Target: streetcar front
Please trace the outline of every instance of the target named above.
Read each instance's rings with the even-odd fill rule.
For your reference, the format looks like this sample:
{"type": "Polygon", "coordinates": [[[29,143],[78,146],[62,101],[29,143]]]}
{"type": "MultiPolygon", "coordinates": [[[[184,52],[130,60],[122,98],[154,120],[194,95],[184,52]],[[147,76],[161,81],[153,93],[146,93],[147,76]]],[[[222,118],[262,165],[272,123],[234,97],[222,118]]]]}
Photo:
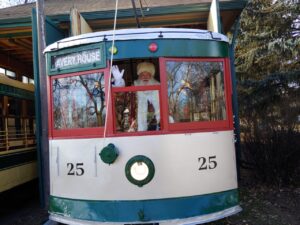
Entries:
{"type": "Polygon", "coordinates": [[[55,221],[71,224],[124,224],[145,223],[174,224],[191,224],[202,223],[222,218],[239,212],[232,114],[230,67],[227,38],[223,35],[202,30],[154,28],[152,29],[129,29],[112,32],[102,32],[78,36],[62,40],[49,46],[46,50],[48,70],[49,105],[50,197],[50,218],[55,221]]]}

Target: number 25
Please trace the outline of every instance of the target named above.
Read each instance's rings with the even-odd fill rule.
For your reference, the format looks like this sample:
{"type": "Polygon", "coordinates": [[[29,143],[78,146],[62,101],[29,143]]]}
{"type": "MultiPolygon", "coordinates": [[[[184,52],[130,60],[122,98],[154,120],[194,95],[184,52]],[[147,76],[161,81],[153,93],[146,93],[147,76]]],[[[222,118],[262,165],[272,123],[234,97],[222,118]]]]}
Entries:
{"type": "Polygon", "coordinates": [[[82,176],[84,173],[83,165],[85,164],[81,163],[76,163],[76,169],[73,163],[67,163],[67,166],[69,169],[68,175],[75,176],[75,175],[78,176],[82,176]]]}
{"type": "Polygon", "coordinates": [[[199,170],[215,169],[217,166],[216,156],[210,156],[208,157],[208,161],[207,163],[207,158],[203,157],[199,157],[198,160],[198,161],[200,164],[199,170]]]}

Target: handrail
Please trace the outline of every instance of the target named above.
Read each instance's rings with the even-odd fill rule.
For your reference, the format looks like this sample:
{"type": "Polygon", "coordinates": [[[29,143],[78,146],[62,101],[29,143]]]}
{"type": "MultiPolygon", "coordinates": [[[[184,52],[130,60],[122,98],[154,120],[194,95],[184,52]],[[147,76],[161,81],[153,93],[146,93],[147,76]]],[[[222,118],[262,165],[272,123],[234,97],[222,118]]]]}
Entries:
{"type": "Polygon", "coordinates": [[[5,151],[13,150],[23,148],[30,147],[36,145],[35,134],[34,127],[30,128],[29,123],[29,119],[33,120],[32,122],[34,123],[34,119],[32,118],[16,117],[5,117],[4,120],[4,130],[0,130],[0,152],[5,151]],[[20,128],[16,129],[16,119],[19,119],[19,122],[20,128]],[[13,119],[15,121],[9,121],[9,119],[13,119]]]}

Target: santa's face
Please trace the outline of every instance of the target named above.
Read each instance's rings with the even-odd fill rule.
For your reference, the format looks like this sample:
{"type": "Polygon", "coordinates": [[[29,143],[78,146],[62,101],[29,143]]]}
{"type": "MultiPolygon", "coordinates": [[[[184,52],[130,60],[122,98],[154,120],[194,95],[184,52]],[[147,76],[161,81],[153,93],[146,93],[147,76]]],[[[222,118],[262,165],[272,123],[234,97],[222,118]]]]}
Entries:
{"type": "Polygon", "coordinates": [[[152,77],[151,73],[145,71],[145,72],[140,73],[139,76],[139,80],[143,81],[144,83],[148,83],[152,78],[152,77]]]}

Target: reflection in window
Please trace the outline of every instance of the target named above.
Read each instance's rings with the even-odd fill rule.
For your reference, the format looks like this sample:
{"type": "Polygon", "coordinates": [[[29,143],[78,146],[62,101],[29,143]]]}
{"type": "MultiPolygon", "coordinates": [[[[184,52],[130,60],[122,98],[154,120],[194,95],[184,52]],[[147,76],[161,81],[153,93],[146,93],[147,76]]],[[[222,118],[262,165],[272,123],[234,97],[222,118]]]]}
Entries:
{"type": "Polygon", "coordinates": [[[175,122],[211,121],[222,120],[226,120],[226,112],[224,88],[224,81],[223,62],[197,62],[193,61],[187,62],[171,61],[167,61],[166,65],[167,69],[168,85],[169,120],[170,123],[175,122]]]}
{"type": "Polygon", "coordinates": [[[159,104],[158,100],[159,98],[157,89],[152,91],[148,91],[126,92],[121,92],[115,93],[114,100],[115,98],[115,116],[116,126],[115,128],[117,132],[123,132],[146,131],[160,130],[159,123],[159,104]],[[151,99],[155,97],[157,99],[151,99]]]}
{"type": "Polygon", "coordinates": [[[105,104],[104,81],[104,73],[94,73],[85,75],[69,77],[54,79],[52,85],[53,85],[54,129],[80,128],[103,126],[105,122],[105,117],[106,111],[105,104]]]}

